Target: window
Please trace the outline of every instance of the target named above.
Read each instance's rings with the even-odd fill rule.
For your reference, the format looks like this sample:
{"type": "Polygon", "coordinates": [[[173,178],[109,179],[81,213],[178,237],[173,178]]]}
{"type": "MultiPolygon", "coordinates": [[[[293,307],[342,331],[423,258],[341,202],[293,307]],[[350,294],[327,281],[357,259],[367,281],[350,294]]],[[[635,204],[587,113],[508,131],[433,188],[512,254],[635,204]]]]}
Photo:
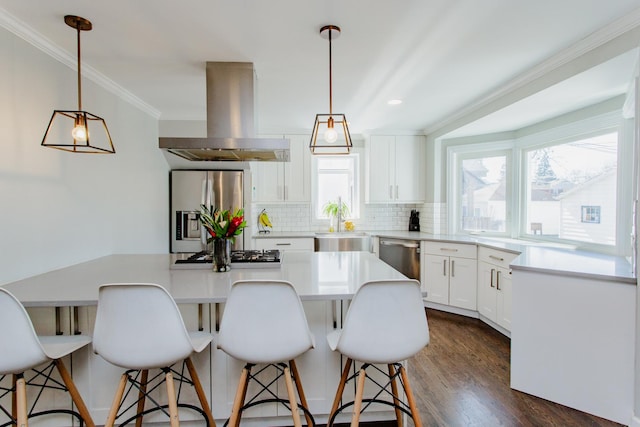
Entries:
{"type": "Polygon", "coordinates": [[[627,237],[631,231],[632,185],[624,177],[631,175],[633,166],[633,133],[628,123],[621,118],[619,110],[591,115],[585,113],[582,119],[554,126],[558,121],[537,125],[536,133],[529,128],[521,133],[501,134],[454,138],[443,141],[447,157],[447,200],[449,233],[481,233],[489,235],[549,241],[571,245],[584,249],[617,254],[628,254],[631,248],[627,237]],[[514,134],[516,139],[506,139],[514,134]]]}
{"type": "Polygon", "coordinates": [[[600,206],[582,206],[582,217],[581,222],[586,223],[593,223],[600,224],[600,206]]]}
{"type": "Polygon", "coordinates": [[[337,202],[339,197],[347,206],[349,210],[350,218],[355,219],[359,218],[358,157],[357,153],[343,156],[314,156],[314,190],[312,194],[314,194],[313,207],[315,219],[325,219],[326,217],[323,213],[323,208],[326,203],[330,201],[337,202]]]}
{"type": "Polygon", "coordinates": [[[616,228],[617,162],[618,132],[611,132],[605,134],[547,146],[524,152],[528,173],[526,183],[525,218],[525,233],[564,240],[578,241],[603,245],[615,245],[616,228]],[[601,206],[611,209],[605,219],[601,217],[601,206]]]}
{"type": "Polygon", "coordinates": [[[492,154],[484,156],[476,156],[470,155],[460,156],[457,180],[460,186],[459,199],[460,212],[458,230],[468,232],[480,232],[503,233],[507,232],[507,154],[501,154],[497,155],[492,154]]]}

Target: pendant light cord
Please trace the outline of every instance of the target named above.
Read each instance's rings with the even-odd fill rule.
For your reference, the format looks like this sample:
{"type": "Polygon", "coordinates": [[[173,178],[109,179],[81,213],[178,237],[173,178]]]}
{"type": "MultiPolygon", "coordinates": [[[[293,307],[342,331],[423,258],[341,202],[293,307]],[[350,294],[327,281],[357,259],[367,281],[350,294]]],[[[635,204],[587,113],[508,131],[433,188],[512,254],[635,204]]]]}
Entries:
{"type": "Polygon", "coordinates": [[[329,112],[331,117],[332,113],[332,30],[330,27],[328,36],[329,42],[329,95],[330,105],[329,112]]]}
{"type": "Polygon", "coordinates": [[[78,62],[77,70],[78,78],[77,76],[78,98],[78,111],[82,111],[81,80],[81,56],[80,33],[81,31],[79,23],[76,28],[77,30],[77,64],[78,62]]]}

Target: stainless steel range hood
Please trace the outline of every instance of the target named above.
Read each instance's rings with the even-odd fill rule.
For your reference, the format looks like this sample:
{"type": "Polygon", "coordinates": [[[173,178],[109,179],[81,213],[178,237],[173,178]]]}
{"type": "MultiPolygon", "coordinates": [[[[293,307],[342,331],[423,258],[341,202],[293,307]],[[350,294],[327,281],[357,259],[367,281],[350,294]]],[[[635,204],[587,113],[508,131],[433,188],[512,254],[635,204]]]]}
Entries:
{"type": "Polygon", "coordinates": [[[160,137],[159,142],[160,148],[191,161],[289,161],[289,139],[277,139],[255,138],[254,101],[255,71],[252,63],[230,62],[206,62],[207,104],[207,138],[186,138],[160,137]]]}

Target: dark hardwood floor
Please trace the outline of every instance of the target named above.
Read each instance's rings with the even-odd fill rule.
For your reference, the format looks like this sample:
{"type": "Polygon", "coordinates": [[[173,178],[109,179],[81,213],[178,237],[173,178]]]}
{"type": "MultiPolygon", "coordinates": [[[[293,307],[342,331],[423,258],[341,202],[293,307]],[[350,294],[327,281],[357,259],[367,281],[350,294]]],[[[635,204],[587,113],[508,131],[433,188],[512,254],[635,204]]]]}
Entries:
{"type": "Polygon", "coordinates": [[[424,426],[472,426],[476,427],[511,426],[547,426],[578,427],[593,426],[612,427],[621,425],[551,402],[509,388],[510,362],[510,340],[481,321],[434,310],[427,310],[431,339],[430,344],[410,361],[408,370],[424,426]]]}

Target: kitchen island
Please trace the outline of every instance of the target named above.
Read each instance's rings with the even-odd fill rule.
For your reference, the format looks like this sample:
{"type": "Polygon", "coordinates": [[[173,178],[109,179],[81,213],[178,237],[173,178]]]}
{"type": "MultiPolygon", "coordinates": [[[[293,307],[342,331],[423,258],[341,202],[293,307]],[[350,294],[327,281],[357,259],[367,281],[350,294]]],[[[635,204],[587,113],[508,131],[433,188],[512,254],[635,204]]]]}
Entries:
{"type": "MultiPolygon", "coordinates": [[[[310,409],[318,423],[325,423],[341,373],[341,356],[329,350],[325,337],[329,331],[340,327],[349,301],[362,283],[373,280],[400,279],[405,277],[369,252],[289,252],[284,254],[282,265],[278,267],[233,269],[225,273],[215,273],[207,269],[171,269],[175,256],[167,254],[157,255],[112,255],[4,285],[28,308],[39,333],[52,333],[61,328],[63,333],[92,333],[99,286],[106,283],[127,282],[148,282],[160,284],[167,289],[178,303],[188,328],[216,332],[230,286],[237,280],[266,279],[291,281],[303,302],[310,328],[316,339],[316,347],[297,360],[310,409]]],[[[88,348],[74,354],[70,364],[73,376],[97,424],[105,420],[121,370],[108,364],[88,348]]],[[[194,358],[216,420],[225,420],[229,415],[242,364],[213,346],[194,358]]],[[[273,404],[257,406],[248,411],[246,425],[285,425],[290,423],[289,412],[273,404]]],[[[394,413],[385,407],[368,412],[363,420],[393,419],[394,413]]],[[[275,394],[286,395],[284,384],[273,385],[275,394]]],[[[195,393],[185,390],[186,399],[196,401],[195,393]]],[[[203,425],[194,414],[192,425],[203,425]]],[[[351,419],[347,414],[342,414],[341,421],[351,419]]],[[[50,425],[63,425],[59,419],[50,425]]]]}

